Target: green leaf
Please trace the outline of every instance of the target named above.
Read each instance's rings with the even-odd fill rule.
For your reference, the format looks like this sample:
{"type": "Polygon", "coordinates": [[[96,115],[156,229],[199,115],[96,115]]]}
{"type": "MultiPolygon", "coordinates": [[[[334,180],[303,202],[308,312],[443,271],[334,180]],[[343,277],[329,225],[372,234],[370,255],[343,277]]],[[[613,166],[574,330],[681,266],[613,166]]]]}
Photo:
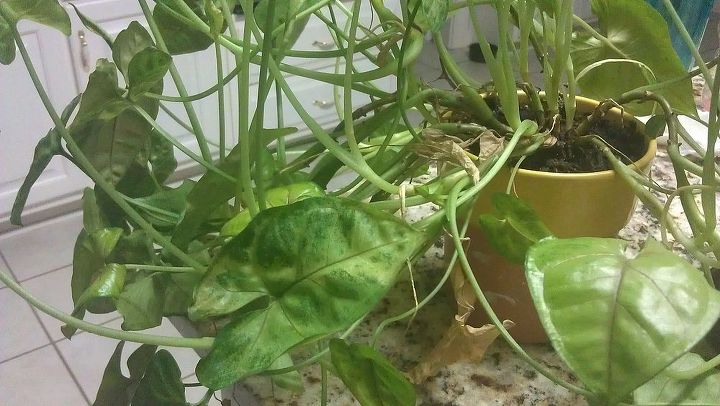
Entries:
{"type": "Polygon", "coordinates": [[[141,52],[149,48],[153,48],[155,44],[152,38],[145,28],[141,24],[136,21],[132,21],[127,28],[123,30],[117,35],[112,47],[112,57],[114,62],[117,67],[129,81],[129,70],[132,60],[141,52]]]}
{"type": "Polygon", "coordinates": [[[270,26],[267,26],[267,18],[269,1],[265,0],[259,2],[254,9],[254,15],[259,28],[266,34],[271,31],[280,24],[287,23],[283,31],[282,42],[278,42],[277,47],[281,49],[290,49],[295,43],[304,29],[309,19],[309,16],[301,19],[293,19],[294,15],[318,2],[315,0],[286,0],[282,2],[275,1],[276,9],[274,14],[274,18],[270,26]]]}
{"type": "Polygon", "coordinates": [[[157,346],[146,344],[144,344],[135,351],[128,359],[127,364],[130,378],[137,383],[142,378],[153,359],[153,357],[157,349],[157,346]]]}
{"type": "MultiPolygon", "coordinates": [[[[206,172],[199,180],[187,198],[187,207],[180,222],[173,233],[172,242],[183,250],[197,236],[206,220],[224,203],[235,196],[236,185],[232,182],[214,172],[206,172]]],[[[241,155],[238,143],[230,152],[225,159],[218,165],[219,169],[226,173],[238,173],[241,155]]]]}
{"type": "Polygon", "coordinates": [[[159,350],[154,356],[138,386],[132,401],[132,406],[186,406],[185,391],[178,365],[170,353],[166,350],[159,350]]]}
{"type": "Polygon", "coordinates": [[[269,368],[276,359],[299,344],[342,330],[371,310],[394,283],[397,275],[423,246],[426,236],[392,215],[372,209],[361,203],[329,197],[314,197],[292,204],[262,211],[243,232],[225,245],[203,280],[223,280],[226,290],[217,284],[214,309],[208,301],[207,314],[222,315],[241,308],[260,297],[267,297],[267,306],[261,309],[242,313],[220,331],[209,354],[200,361],[196,370],[200,382],[212,389],[219,389],[245,377],[269,368]]]}
{"type": "Polygon", "coordinates": [[[693,379],[687,380],[681,380],[673,378],[672,374],[693,369],[704,364],[703,358],[693,353],[687,353],[677,360],[666,369],[634,392],[635,404],[672,405],[720,405],[720,371],[713,369],[693,379]]]}
{"type": "MultiPolygon", "coordinates": [[[[86,90],[83,94],[77,116],[69,128],[71,135],[96,169],[112,183],[117,184],[134,163],[137,156],[147,145],[148,138],[152,130],[151,126],[135,111],[128,109],[130,104],[121,97],[121,91],[118,87],[115,65],[104,60],[100,60],[96,69],[90,76],[86,90]]],[[[157,115],[158,101],[141,100],[138,104],[152,116],[157,115]]]]}
{"type": "Polygon", "coordinates": [[[609,404],[616,404],[693,347],[708,331],[720,315],[720,293],[708,285],[701,272],[653,240],[649,240],[643,250],[634,258],[625,253],[627,243],[621,240],[597,238],[577,238],[568,240],[545,239],[529,249],[526,264],[527,280],[537,311],[554,348],[585,385],[609,404]]]}
{"type": "MultiPolygon", "coordinates": [[[[174,5],[172,0],[158,0],[154,9],[153,14],[161,34],[171,55],[191,53],[203,50],[207,48],[213,43],[213,39],[208,35],[203,32],[196,29],[192,24],[188,24],[185,19],[182,12],[174,5]]],[[[205,23],[210,23],[205,15],[204,0],[180,0],[185,2],[205,23]]]]}
{"type": "Polygon", "coordinates": [[[413,386],[386,358],[371,347],[363,344],[348,344],[340,339],[332,339],[329,344],[332,362],[338,375],[362,406],[414,406],[416,401],[416,394],[413,386]]]}
{"type": "Polygon", "coordinates": [[[0,15],[0,64],[7,65],[11,64],[14,60],[16,55],[16,46],[14,38],[10,24],[0,15]]]}
{"type": "Polygon", "coordinates": [[[68,37],[71,32],[71,25],[69,17],[67,13],[57,0],[3,0],[0,5],[3,9],[5,15],[7,15],[9,23],[14,25],[21,20],[30,20],[40,24],[54,28],[60,31],[68,37]]]}
{"type": "Polygon", "coordinates": [[[119,238],[116,248],[108,258],[109,261],[120,263],[132,263],[151,264],[155,262],[156,258],[153,245],[153,240],[144,230],[136,229],[131,232],[124,234],[119,238]]]}
{"type": "MultiPolygon", "coordinates": [[[[666,22],[660,14],[649,4],[643,0],[592,0],[592,9],[599,19],[600,33],[612,43],[612,47],[586,34],[579,35],[573,43],[572,58],[574,67],[577,72],[598,61],[611,58],[636,60],[648,66],[653,72],[658,82],[684,76],[687,72],[673,48],[666,22]]],[[[580,79],[579,83],[583,95],[600,100],[617,97],[624,92],[649,84],[640,66],[628,63],[603,64],[580,79]]],[[[656,91],[665,97],[672,106],[686,114],[695,115],[696,111],[690,79],[675,84],[656,91]]],[[[652,113],[653,103],[626,105],[627,110],[637,115],[648,115],[652,113]]]]}
{"type": "Polygon", "coordinates": [[[130,355],[127,362],[130,377],[125,377],[121,370],[121,359],[124,342],[120,341],[108,364],[96,399],[92,406],[99,406],[160,405],[186,405],[186,403],[176,403],[180,398],[184,399],[184,387],[178,377],[180,373],[172,356],[164,350],[156,352],[157,346],[144,344],[130,355]],[[182,387],[182,392],[178,389],[182,387]]]}
{"type": "Polygon", "coordinates": [[[450,2],[449,0],[424,0],[422,3],[422,10],[425,20],[429,26],[429,30],[433,32],[438,32],[443,28],[448,17],[450,2]]]}
{"type": "Polygon", "coordinates": [[[121,365],[121,357],[125,341],[120,341],[110,358],[108,363],[105,368],[101,383],[96,396],[93,406],[127,406],[129,403],[128,387],[130,386],[132,381],[122,374],[121,365]]]}
{"type": "MultiPolygon", "coordinates": [[[[80,296],[75,303],[72,316],[82,319],[86,309],[91,303],[95,303],[95,308],[109,309],[111,311],[115,309],[114,300],[118,298],[124,287],[126,274],[126,269],[123,265],[115,264],[109,264],[102,269],[97,277],[92,283],[80,296]]],[[[73,336],[77,329],[66,325],[61,328],[64,336],[69,339],[73,336]]]]}
{"type": "Polygon", "coordinates": [[[663,135],[666,127],[666,120],[664,115],[654,115],[649,119],[645,125],[645,132],[650,139],[654,139],[663,135]]]}
{"type": "Polygon", "coordinates": [[[488,214],[481,214],[480,219],[480,226],[491,245],[502,255],[514,262],[523,263],[529,247],[552,234],[539,218],[533,208],[525,202],[518,198],[504,193],[497,193],[492,196],[492,203],[498,215],[488,214]]]}
{"type": "Polygon", "coordinates": [[[176,226],[187,205],[186,201],[187,197],[195,185],[195,181],[185,180],[181,185],[176,188],[166,188],[154,194],[148,196],[135,199],[139,212],[151,223],[157,227],[165,229],[176,226]]]}
{"type": "Polygon", "coordinates": [[[162,287],[151,274],[140,277],[131,283],[127,285],[122,293],[118,298],[116,302],[117,310],[123,317],[122,329],[131,331],[138,330],[143,330],[161,325],[163,315],[164,297],[164,293],[162,287]]]}
{"type": "MultiPolygon", "coordinates": [[[[283,389],[296,393],[301,393],[304,389],[302,378],[299,370],[292,370],[292,371],[282,374],[270,376],[274,385],[283,389]]],[[[270,369],[280,369],[294,366],[294,363],[290,355],[286,353],[282,355],[271,364],[270,369]]]]}
{"type": "Polygon", "coordinates": [[[112,38],[107,32],[91,19],[85,15],[72,3],[68,3],[74,10],[78,16],[83,25],[92,32],[96,34],[102,38],[108,46],[112,49],[114,40],[112,38]]]}
{"type": "Polygon", "coordinates": [[[152,172],[153,175],[158,184],[162,185],[174,172],[178,165],[174,152],[174,147],[172,143],[160,135],[157,131],[152,131],[150,138],[150,147],[148,159],[151,166],[152,172]]]}
{"type": "MultiPolygon", "coordinates": [[[[304,182],[281,187],[270,189],[266,192],[266,207],[268,208],[286,205],[312,197],[325,196],[325,191],[315,184],[311,182],[304,182]]],[[[250,222],[252,218],[248,210],[243,210],[224,225],[221,230],[220,236],[235,236],[242,232],[250,222]]]]}
{"type": "Polygon", "coordinates": [[[149,91],[156,87],[158,82],[162,82],[163,78],[166,74],[172,62],[172,58],[166,53],[155,48],[149,47],[137,53],[132,59],[128,67],[128,79],[131,98],[149,91]]]}
{"type": "Polygon", "coordinates": [[[164,293],[163,314],[167,316],[170,315],[187,315],[188,309],[191,305],[193,300],[193,294],[195,287],[200,283],[201,275],[194,273],[179,273],[175,274],[164,275],[163,281],[165,286],[164,293]]]}
{"type": "MultiPolygon", "coordinates": [[[[29,171],[17,193],[11,212],[11,223],[17,225],[22,225],[21,220],[21,215],[32,187],[41,175],[54,156],[59,154],[63,151],[61,143],[61,137],[56,128],[53,128],[39,141],[35,148],[33,159],[29,171]]],[[[80,100],[81,96],[77,95],[66,107],[61,114],[61,121],[66,125],[80,100]]],[[[2,21],[0,18],[0,31],[2,21]]]]}
{"type": "Polygon", "coordinates": [[[107,259],[115,248],[122,235],[123,230],[119,228],[103,228],[89,233],[90,241],[92,245],[92,249],[101,259],[107,259]]]}
{"type": "MultiPolygon", "coordinates": [[[[186,248],[191,241],[198,236],[203,226],[213,213],[225,203],[235,196],[236,185],[232,182],[214,172],[206,172],[189,195],[187,199],[187,208],[172,237],[172,242],[180,248],[186,248]]],[[[226,173],[238,173],[241,155],[239,145],[236,145],[222,162],[218,165],[219,169],[226,173]]],[[[263,130],[262,134],[276,134],[294,132],[294,128],[263,130]]]]}

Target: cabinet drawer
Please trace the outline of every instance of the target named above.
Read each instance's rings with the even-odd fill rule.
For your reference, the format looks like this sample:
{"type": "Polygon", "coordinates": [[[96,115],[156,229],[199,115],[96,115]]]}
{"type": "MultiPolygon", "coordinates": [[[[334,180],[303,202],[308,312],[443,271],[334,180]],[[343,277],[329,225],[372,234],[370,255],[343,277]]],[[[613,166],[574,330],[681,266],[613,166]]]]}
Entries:
{"type": "MultiPolygon", "coordinates": [[[[343,108],[343,91],[341,87],[336,87],[331,84],[296,76],[290,76],[286,78],[288,85],[298,100],[313,119],[326,128],[339,121],[337,110],[343,108]],[[340,92],[336,98],[335,91],[340,92]]],[[[285,95],[282,101],[284,120],[284,126],[294,126],[304,130],[306,126],[285,95]]],[[[275,90],[272,89],[266,102],[265,113],[265,127],[273,127],[277,125],[277,107],[275,90]]],[[[394,91],[395,77],[388,77],[373,82],[376,86],[386,91],[394,91]]],[[[369,96],[354,90],[353,95],[353,107],[357,108],[370,102],[369,96]]],[[[364,59],[356,62],[356,66],[359,71],[366,71],[376,66],[368,60],[364,59]]],[[[330,73],[334,72],[334,66],[329,66],[318,71],[330,73]]],[[[251,103],[251,114],[253,113],[256,105],[255,99],[251,103]]],[[[339,68],[341,73],[344,69],[344,65],[339,68]]]]}

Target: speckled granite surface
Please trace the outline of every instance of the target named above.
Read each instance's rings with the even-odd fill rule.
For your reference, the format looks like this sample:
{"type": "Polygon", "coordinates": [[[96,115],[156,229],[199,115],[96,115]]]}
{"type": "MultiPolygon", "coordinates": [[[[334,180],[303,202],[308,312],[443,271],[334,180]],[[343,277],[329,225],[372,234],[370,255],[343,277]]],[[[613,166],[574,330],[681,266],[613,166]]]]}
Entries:
{"type": "MultiPolygon", "coordinates": [[[[500,338],[491,346],[482,362],[456,364],[442,369],[417,388],[418,405],[549,405],[587,405],[583,399],[556,385],[537,373],[516,356],[500,338]]],[[[449,325],[456,308],[450,289],[445,289],[434,301],[420,311],[412,321],[399,322],[387,328],[379,341],[379,348],[401,370],[408,371],[434,346],[449,325]]],[[[268,377],[255,377],[223,394],[231,398],[236,405],[286,405],[299,406],[319,404],[320,384],[320,367],[314,366],[303,370],[304,393],[294,394],[272,386],[268,377]]],[[[401,278],[398,284],[349,339],[368,343],[377,324],[386,318],[406,311],[414,306],[412,287],[408,274],[401,278]]],[[[413,275],[418,296],[422,298],[433,288],[442,275],[444,265],[442,244],[438,243],[415,265],[413,275]]],[[[631,221],[619,235],[630,242],[630,249],[637,250],[648,235],[660,239],[659,224],[640,203],[631,221]]],[[[570,382],[576,382],[549,345],[524,346],[532,356],[570,382]]],[[[357,404],[339,379],[329,376],[329,405],[353,405],[357,404]]],[[[666,153],[661,149],[653,167],[652,176],[658,183],[670,185],[675,181],[666,153]]],[[[432,207],[421,207],[408,213],[409,218],[423,217],[432,207]]],[[[671,206],[671,214],[679,220],[683,214],[678,201],[671,206]]]]}

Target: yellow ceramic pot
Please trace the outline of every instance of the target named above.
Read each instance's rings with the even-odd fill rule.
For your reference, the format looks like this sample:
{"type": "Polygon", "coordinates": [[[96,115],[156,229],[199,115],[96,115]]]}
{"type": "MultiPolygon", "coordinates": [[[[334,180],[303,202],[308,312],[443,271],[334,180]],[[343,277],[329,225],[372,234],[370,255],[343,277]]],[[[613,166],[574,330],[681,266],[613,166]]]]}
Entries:
{"type": "MultiPolygon", "coordinates": [[[[552,173],[520,169],[514,179],[514,192],[537,211],[540,218],[557,237],[566,238],[585,236],[602,237],[613,237],[626,225],[633,211],[636,199],[631,189],[612,170],[590,173],[574,174],[552,173]]],[[[480,214],[492,212],[490,197],[497,192],[505,192],[511,173],[510,168],[505,168],[486,186],[473,210],[468,236],[470,240],[468,248],[468,257],[478,281],[501,319],[511,319],[516,326],[510,331],[516,339],[523,343],[546,342],[547,338],[540,323],[527,287],[523,267],[509,262],[499,255],[487,244],[481,231],[477,226],[480,214]]],[[[656,142],[645,136],[647,150],[644,156],[634,164],[643,171],[648,172],[656,152],[656,142]]],[[[644,125],[632,116],[614,108],[605,118],[614,121],[636,121],[638,132],[644,134],[644,125]]],[[[598,105],[598,101],[577,97],[577,108],[579,112],[590,112],[598,105]]],[[[470,320],[476,325],[488,322],[487,316],[479,311],[475,313],[476,320],[470,320]]]]}

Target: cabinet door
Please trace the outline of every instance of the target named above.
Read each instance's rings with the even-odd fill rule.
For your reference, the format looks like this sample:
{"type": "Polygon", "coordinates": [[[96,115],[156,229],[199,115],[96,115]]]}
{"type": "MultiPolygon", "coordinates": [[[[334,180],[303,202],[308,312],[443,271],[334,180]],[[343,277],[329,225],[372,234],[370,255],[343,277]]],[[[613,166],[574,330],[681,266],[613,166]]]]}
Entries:
{"type": "MultiPolygon", "coordinates": [[[[19,55],[10,66],[0,66],[0,139],[3,143],[0,152],[0,231],[9,228],[9,214],[16,195],[31,164],[36,143],[54,126],[43,105],[19,55]]],[[[56,30],[35,24],[21,22],[19,28],[25,45],[41,80],[55,108],[60,112],[77,93],[71,62],[71,56],[67,38],[56,30]]],[[[51,207],[56,208],[74,200],[82,188],[89,183],[86,177],[64,158],[55,157],[35,184],[27,202],[24,219],[31,219],[51,207]]]]}
{"type": "MultiPolygon", "coordinates": [[[[97,0],[76,4],[79,10],[94,21],[110,35],[114,37],[133,21],[137,21],[147,28],[146,20],[137,2],[124,0],[97,0]]],[[[81,89],[85,88],[89,74],[94,70],[95,60],[102,58],[112,59],[111,50],[101,38],[85,28],[75,14],[71,12],[73,23],[73,36],[70,41],[73,53],[76,79],[81,89]]],[[[214,48],[211,47],[205,51],[188,55],[173,56],[173,60],[190,95],[196,94],[214,85],[217,80],[214,48]]],[[[219,119],[217,94],[192,103],[207,139],[213,144],[217,144],[219,139],[219,119]]],[[[199,154],[199,149],[194,135],[180,125],[162,110],[157,120],[159,125],[192,150],[199,154]]],[[[185,123],[189,125],[189,119],[182,103],[162,102],[185,123]]],[[[176,149],[176,155],[180,164],[180,169],[190,170],[198,166],[181,152],[176,149]]],[[[164,94],[174,96],[179,94],[169,73],[164,79],[164,94]]],[[[227,141],[229,145],[233,143],[232,119],[228,110],[227,117],[227,141]]],[[[224,66],[230,66],[227,62],[228,54],[223,52],[224,66]]],[[[226,105],[230,104],[231,96],[226,92],[226,105]]],[[[211,150],[217,151],[211,144],[211,150]]]]}

